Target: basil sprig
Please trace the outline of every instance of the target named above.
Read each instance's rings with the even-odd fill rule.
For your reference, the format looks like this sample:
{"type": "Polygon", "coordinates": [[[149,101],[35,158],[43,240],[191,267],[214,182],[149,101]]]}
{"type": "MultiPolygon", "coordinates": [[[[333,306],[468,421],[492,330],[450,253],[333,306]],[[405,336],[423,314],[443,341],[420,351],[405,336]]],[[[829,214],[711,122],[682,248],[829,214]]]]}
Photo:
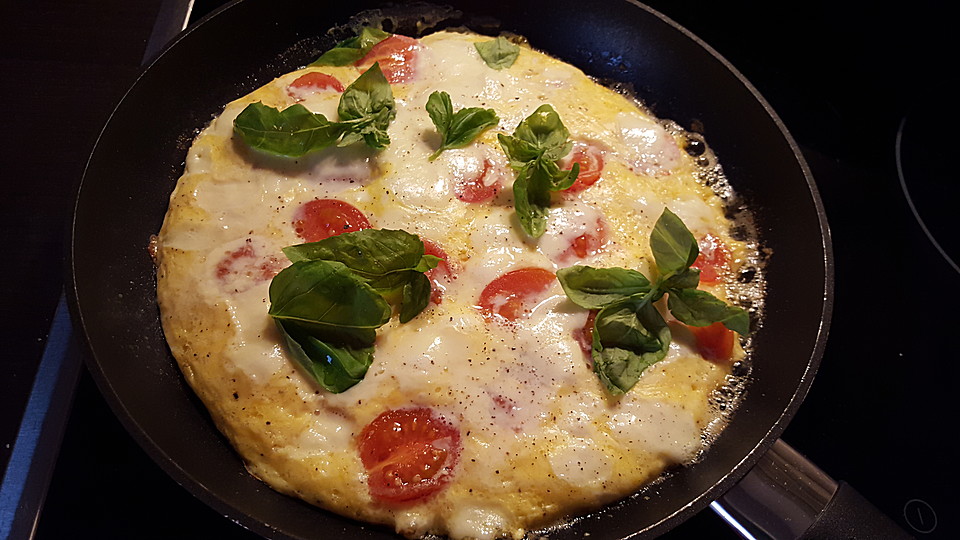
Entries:
{"type": "Polygon", "coordinates": [[[269,292],[271,305],[268,312],[279,329],[293,358],[324,388],[335,393],[343,392],[360,381],[373,361],[376,329],[390,321],[392,312],[391,303],[397,304],[401,324],[410,321],[428,305],[432,287],[424,272],[437,266],[439,258],[424,254],[424,243],[416,236],[403,231],[367,229],[283,249],[293,264],[274,277],[269,292]]]}
{"type": "Polygon", "coordinates": [[[434,161],[444,150],[465,147],[488,128],[498,124],[499,119],[494,110],[475,107],[461,109],[455,112],[449,94],[442,91],[434,91],[429,97],[426,105],[426,109],[438,132],[441,137],[441,143],[438,149],[428,159],[434,161]]]}
{"type": "Polygon", "coordinates": [[[376,44],[393,35],[382,30],[371,27],[363,27],[357,36],[342,41],[316,59],[310,66],[344,66],[353,64],[362,59],[376,44]]]}
{"type": "Polygon", "coordinates": [[[372,148],[381,149],[391,143],[386,130],[397,113],[391,88],[377,63],[359,76],[344,92],[341,96],[338,108],[339,122],[331,122],[322,114],[312,112],[299,103],[282,110],[258,102],[249,104],[234,120],[234,132],[250,147],[267,153],[288,157],[300,157],[308,153],[332,146],[343,147],[363,141],[372,148]]]}
{"type": "Polygon", "coordinates": [[[515,62],[519,55],[520,51],[520,47],[502,36],[498,36],[495,40],[475,43],[475,47],[481,57],[488,66],[494,69],[499,70],[511,67],[515,62]]]}
{"type": "Polygon", "coordinates": [[[670,330],[654,303],[667,294],[667,306],[673,316],[685,324],[693,326],[707,326],[717,322],[742,335],[749,333],[749,314],[740,307],[728,305],[708,292],[696,289],[699,284],[699,270],[691,267],[699,253],[697,242],[680,218],[665,208],[651,234],[650,243],[658,273],[656,281],[652,283],[639,271],[620,268],[594,268],[587,266],[574,266],[559,270],[556,275],[569,299],[581,307],[597,310],[592,337],[592,356],[596,373],[611,394],[622,394],[634,386],[645,369],[665,357],[671,340],[670,330]]]}
{"type": "Polygon", "coordinates": [[[499,141],[517,175],[513,188],[515,210],[524,231],[532,237],[538,238],[545,232],[547,214],[550,206],[551,192],[567,189],[573,184],[579,173],[579,163],[574,163],[571,170],[561,170],[557,162],[571,151],[573,143],[568,140],[569,134],[552,105],[544,104],[519,124],[512,136],[499,134],[499,141]]]}

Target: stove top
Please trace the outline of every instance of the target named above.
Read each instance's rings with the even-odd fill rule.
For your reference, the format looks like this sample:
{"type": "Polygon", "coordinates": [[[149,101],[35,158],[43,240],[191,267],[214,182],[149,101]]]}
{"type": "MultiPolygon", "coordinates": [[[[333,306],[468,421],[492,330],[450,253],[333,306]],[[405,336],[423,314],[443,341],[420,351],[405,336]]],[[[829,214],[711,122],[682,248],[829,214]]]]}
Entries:
{"type": "MultiPolygon", "coordinates": [[[[781,5],[775,13],[715,2],[648,2],[714,47],[745,75],[769,101],[800,144],[821,193],[833,233],[836,274],[835,310],[826,352],[810,394],[782,438],[836,479],[846,481],[917,538],[960,538],[960,524],[953,509],[960,503],[946,425],[955,409],[953,387],[960,378],[954,335],[960,298],[960,253],[950,220],[959,185],[951,166],[956,112],[939,88],[940,61],[949,33],[935,2],[915,2],[907,9],[887,11],[821,2],[781,5]]],[[[58,461],[36,531],[36,537],[241,538],[256,536],[217,514],[167,477],[122,429],[86,373],[81,373],[58,461]]],[[[740,538],[709,509],[666,534],[666,538],[740,538]]],[[[193,21],[219,3],[196,1],[193,21]]]]}

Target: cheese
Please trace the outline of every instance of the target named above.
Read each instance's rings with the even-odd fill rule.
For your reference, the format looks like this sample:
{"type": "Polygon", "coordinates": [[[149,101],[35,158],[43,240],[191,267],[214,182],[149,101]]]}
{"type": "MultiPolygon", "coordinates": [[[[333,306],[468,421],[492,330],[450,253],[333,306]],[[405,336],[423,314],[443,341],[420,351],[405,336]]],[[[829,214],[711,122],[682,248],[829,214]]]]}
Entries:
{"type": "MultiPolygon", "coordinates": [[[[321,70],[347,85],[359,75],[357,67],[309,67],[285,75],[230,104],[194,141],[159,238],[158,293],[169,343],[185,375],[252,472],[280,490],[346,516],[387,525],[410,538],[436,533],[454,538],[520,538],[529,530],[551,527],[594,506],[638,491],[669,467],[691,462],[703,451],[704,432],[724,421],[709,399],[730,374],[729,364],[706,361],[680,327],[665,359],[648,369],[632,391],[616,399],[602,386],[579,339],[589,315],[570,301],[556,281],[537,293],[518,320],[503,321],[479,308],[486,287],[507,272],[534,267],[553,273],[569,265],[620,266],[654,275],[648,239],[654,223],[665,207],[677,213],[697,237],[710,233],[742,255],[732,265],[756,260],[754,246],[731,238],[721,199],[701,181],[697,163],[682,151],[683,132],[665,126],[629,99],[592,82],[577,69],[524,46],[514,66],[496,71],[482,61],[473,43],[489,39],[478,35],[443,32],[422,38],[408,59],[413,79],[392,86],[398,113],[389,128],[390,145],[378,152],[360,145],[320,150],[297,159],[271,156],[249,148],[233,136],[233,120],[251,102],[281,108],[297,104],[336,120],[339,92],[288,87],[302,75],[321,70]],[[289,263],[281,249],[304,241],[293,227],[302,205],[317,199],[334,199],[353,206],[377,229],[402,229],[444,249],[449,276],[434,283],[443,294],[409,323],[393,320],[378,330],[373,363],[360,383],[338,394],[323,389],[296,364],[268,311],[270,278],[289,263]],[[596,184],[553,197],[543,237],[533,240],[518,225],[511,188],[516,174],[497,141],[544,103],[553,105],[575,141],[601,149],[604,167],[596,184]],[[385,500],[374,488],[378,469],[365,463],[361,448],[368,426],[388,411],[411,415],[423,409],[450,435],[429,450],[442,468],[436,490],[408,501],[385,500]],[[447,150],[430,161],[441,140],[423,106],[433,91],[447,91],[455,108],[494,108],[500,121],[464,148],[447,150]],[[460,190],[470,183],[485,196],[474,202],[460,190]]],[[[493,313],[515,301],[508,290],[492,297],[493,313]]],[[[736,345],[731,362],[746,354],[736,345]]]]}

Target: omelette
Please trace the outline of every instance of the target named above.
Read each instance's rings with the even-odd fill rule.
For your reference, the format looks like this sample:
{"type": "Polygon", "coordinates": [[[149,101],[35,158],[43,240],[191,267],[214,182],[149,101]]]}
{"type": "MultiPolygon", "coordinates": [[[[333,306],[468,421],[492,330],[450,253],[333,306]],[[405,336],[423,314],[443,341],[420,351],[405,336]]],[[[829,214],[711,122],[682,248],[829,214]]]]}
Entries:
{"type": "Polygon", "coordinates": [[[673,468],[696,461],[727,422],[748,371],[749,327],[757,322],[763,291],[759,249],[747,223],[727,217],[738,203],[703,138],[655,117],[628,94],[597,84],[577,68],[538,52],[521,39],[442,31],[416,39],[366,28],[305,68],[286,74],[229,104],[193,141],[155,245],[160,312],[165,336],[185,378],[253,475],[282,492],[359,521],[381,524],[406,537],[515,538],[544,533],[598,507],[638,492],[673,468]]]}

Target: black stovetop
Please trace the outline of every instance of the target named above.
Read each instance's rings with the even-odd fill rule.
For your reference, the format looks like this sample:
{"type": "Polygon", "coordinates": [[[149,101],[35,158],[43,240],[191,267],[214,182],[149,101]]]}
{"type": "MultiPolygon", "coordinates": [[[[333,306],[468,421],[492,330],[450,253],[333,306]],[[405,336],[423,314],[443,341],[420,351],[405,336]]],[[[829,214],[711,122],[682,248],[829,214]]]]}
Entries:
{"type": "MultiPolygon", "coordinates": [[[[950,170],[957,116],[940,81],[951,65],[946,18],[936,2],[914,2],[895,11],[850,4],[839,7],[823,2],[778,4],[775,13],[721,2],[668,2],[648,2],[709,43],[745,74],[774,107],[803,149],[823,198],[833,234],[836,269],[835,311],[825,355],[811,392],[782,438],[835,478],[847,481],[917,538],[960,538],[960,523],[953,510],[960,502],[953,485],[957,479],[950,434],[956,381],[960,380],[955,335],[960,318],[954,306],[960,304],[960,253],[950,228],[960,178],[950,170]]],[[[167,477],[128,436],[103,401],[89,376],[83,372],[36,536],[41,537],[169,538],[254,537],[247,531],[216,514],[167,477]]],[[[669,533],[667,537],[738,538],[708,509],[669,533]]],[[[198,12],[208,11],[217,2],[199,2],[198,12]]]]}

